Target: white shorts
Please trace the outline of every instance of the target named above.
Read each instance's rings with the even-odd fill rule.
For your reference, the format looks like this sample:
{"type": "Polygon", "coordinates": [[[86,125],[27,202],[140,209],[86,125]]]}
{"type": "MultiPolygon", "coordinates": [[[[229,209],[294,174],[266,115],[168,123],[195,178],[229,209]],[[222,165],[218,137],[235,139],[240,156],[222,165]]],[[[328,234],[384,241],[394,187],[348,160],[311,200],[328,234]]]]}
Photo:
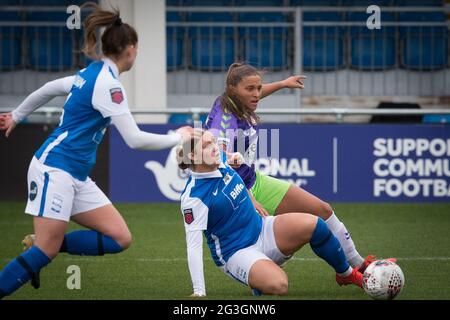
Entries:
{"type": "Polygon", "coordinates": [[[43,164],[34,156],[28,169],[28,200],[25,213],[35,216],[37,216],[70,222],[71,216],[107,205],[111,203],[107,197],[89,177],[85,181],[81,181],[73,177],[68,173],[60,169],[47,166],[43,164]]]}
{"type": "Polygon", "coordinates": [[[276,244],[273,228],[273,224],[277,216],[268,216],[263,219],[263,224],[261,232],[257,242],[253,245],[238,251],[230,257],[224,266],[220,267],[223,272],[234,279],[248,285],[249,272],[253,264],[259,260],[270,260],[280,266],[292,257],[284,255],[278,248],[276,244]]]}

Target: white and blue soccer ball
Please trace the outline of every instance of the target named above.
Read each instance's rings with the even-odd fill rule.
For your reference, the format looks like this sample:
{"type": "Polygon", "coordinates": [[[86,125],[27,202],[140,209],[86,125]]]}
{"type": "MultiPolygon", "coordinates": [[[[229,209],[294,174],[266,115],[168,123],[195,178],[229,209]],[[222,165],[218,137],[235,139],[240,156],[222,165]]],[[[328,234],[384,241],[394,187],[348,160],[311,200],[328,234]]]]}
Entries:
{"type": "Polygon", "coordinates": [[[365,292],[372,298],[378,300],[392,300],[402,291],[405,281],[404,275],[400,267],[395,263],[389,260],[376,260],[369,265],[366,269],[363,276],[363,287],[365,292]]]}

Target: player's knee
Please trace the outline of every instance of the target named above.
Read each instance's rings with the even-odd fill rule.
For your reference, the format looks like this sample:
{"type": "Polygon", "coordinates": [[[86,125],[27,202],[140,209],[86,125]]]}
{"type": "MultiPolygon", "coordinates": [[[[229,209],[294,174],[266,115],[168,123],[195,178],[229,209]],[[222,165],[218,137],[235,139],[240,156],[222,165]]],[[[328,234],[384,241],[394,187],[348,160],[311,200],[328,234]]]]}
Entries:
{"type": "Polygon", "coordinates": [[[325,220],[329,218],[333,213],[333,210],[330,204],[326,202],[322,201],[321,200],[320,208],[320,212],[319,216],[325,220]]]}
{"type": "Polygon", "coordinates": [[[129,230],[127,229],[128,230],[123,230],[119,232],[118,232],[112,237],[120,246],[123,250],[125,250],[129,248],[131,246],[132,242],[132,236],[129,230]]]}
{"type": "Polygon", "coordinates": [[[286,277],[279,277],[281,278],[271,280],[267,287],[268,293],[275,295],[286,295],[288,292],[288,281],[286,277]]]}
{"type": "Polygon", "coordinates": [[[128,231],[123,234],[119,243],[123,249],[124,250],[128,249],[131,246],[132,242],[132,236],[130,232],[128,231]]]}

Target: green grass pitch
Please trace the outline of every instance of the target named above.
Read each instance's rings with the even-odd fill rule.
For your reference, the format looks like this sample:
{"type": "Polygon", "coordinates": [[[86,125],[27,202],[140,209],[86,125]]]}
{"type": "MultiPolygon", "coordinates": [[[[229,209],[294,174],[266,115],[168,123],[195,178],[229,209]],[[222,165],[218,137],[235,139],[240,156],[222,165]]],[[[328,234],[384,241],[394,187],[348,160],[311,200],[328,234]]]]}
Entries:
{"type": "MultiPolygon", "coordinates": [[[[98,257],[86,257],[61,254],[41,272],[41,288],[36,290],[28,283],[7,299],[186,299],[191,292],[191,283],[187,265],[183,221],[177,204],[116,204],[125,219],[133,235],[133,245],[123,253],[98,257]],[[72,265],[79,266],[81,271],[81,290],[68,290],[67,283],[69,276],[66,269],[72,265]]],[[[405,287],[397,299],[450,299],[450,204],[334,204],[334,210],[350,231],[361,255],[374,254],[380,257],[396,257],[405,275],[405,287]]],[[[304,247],[284,266],[289,278],[289,294],[284,297],[252,297],[250,289],[224,275],[213,263],[205,243],[204,250],[207,299],[228,300],[233,299],[370,299],[357,287],[340,287],[335,283],[333,270],[323,261],[317,259],[308,246],[304,247]]],[[[3,202],[0,206],[0,268],[21,252],[20,241],[25,234],[32,232],[32,220],[30,216],[23,214],[25,203],[3,202]]],[[[70,223],[70,230],[79,229],[77,225],[70,223]]]]}

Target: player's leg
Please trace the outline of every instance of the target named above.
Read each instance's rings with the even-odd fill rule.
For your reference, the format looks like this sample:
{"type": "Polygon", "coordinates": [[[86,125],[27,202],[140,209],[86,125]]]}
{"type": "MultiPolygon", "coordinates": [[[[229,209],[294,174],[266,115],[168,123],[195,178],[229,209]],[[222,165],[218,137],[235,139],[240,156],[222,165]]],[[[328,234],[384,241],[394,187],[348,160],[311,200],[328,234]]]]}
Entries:
{"type": "Polygon", "coordinates": [[[223,272],[232,278],[244,284],[249,286],[254,290],[256,289],[260,294],[283,295],[287,294],[288,288],[288,280],[287,276],[283,270],[266,255],[263,252],[261,236],[257,243],[249,247],[240,250],[233,254],[228,260],[225,267],[221,268],[223,272]]]}
{"type": "Polygon", "coordinates": [[[0,274],[0,298],[11,294],[24,284],[31,279],[32,283],[35,288],[39,288],[39,271],[43,268],[58,254],[67,226],[67,222],[43,217],[34,217],[35,239],[33,246],[7,264],[0,274]]]}
{"type": "Polygon", "coordinates": [[[279,204],[276,210],[277,215],[283,214],[289,212],[306,212],[321,217],[326,223],[328,227],[337,238],[341,244],[347,259],[352,266],[353,267],[359,267],[364,263],[364,259],[358,252],[348,230],[345,226],[334,213],[330,205],[305,190],[295,186],[291,186],[279,204]]]}
{"type": "Polygon", "coordinates": [[[72,212],[71,220],[84,227],[91,230],[80,230],[71,232],[65,235],[63,244],[60,251],[76,255],[91,255],[95,256],[100,255],[118,253],[128,248],[132,242],[130,232],[123,218],[106,196],[92,180],[89,178],[84,182],[76,180],[75,187],[76,192],[72,212]]]}
{"type": "Polygon", "coordinates": [[[263,294],[278,295],[286,295],[288,292],[288,278],[285,272],[273,261],[264,259],[260,259],[254,263],[250,269],[248,281],[249,286],[258,290],[263,294]]]}
{"type": "MultiPolygon", "coordinates": [[[[351,267],[347,261],[342,249],[341,245],[338,240],[329,229],[323,219],[317,217],[309,214],[299,213],[287,213],[273,218],[273,236],[277,247],[281,253],[287,256],[291,255],[301,248],[304,244],[309,243],[314,253],[325,261],[336,271],[338,283],[342,285],[352,283],[362,287],[362,274],[351,267]]],[[[266,231],[266,235],[267,247],[271,248],[270,234],[266,231]]],[[[269,230],[271,221],[269,219],[267,223],[269,230]]],[[[278,259],[274,258],[275,262],[278,259]]]]}
{"type": "Polygon", "coordinates": [[[80,230],[71,232],[65,235],[63,244],[61,248],[61,252],[66,252],[70,254],[99,255],[117,253],[126,249],[131,245],[132,237],[130,232],[124,220],[118,211],[112,204],[108,204],[99,208],[80,213],[72,216],[72,221],[91,230],[80,230]]]}

